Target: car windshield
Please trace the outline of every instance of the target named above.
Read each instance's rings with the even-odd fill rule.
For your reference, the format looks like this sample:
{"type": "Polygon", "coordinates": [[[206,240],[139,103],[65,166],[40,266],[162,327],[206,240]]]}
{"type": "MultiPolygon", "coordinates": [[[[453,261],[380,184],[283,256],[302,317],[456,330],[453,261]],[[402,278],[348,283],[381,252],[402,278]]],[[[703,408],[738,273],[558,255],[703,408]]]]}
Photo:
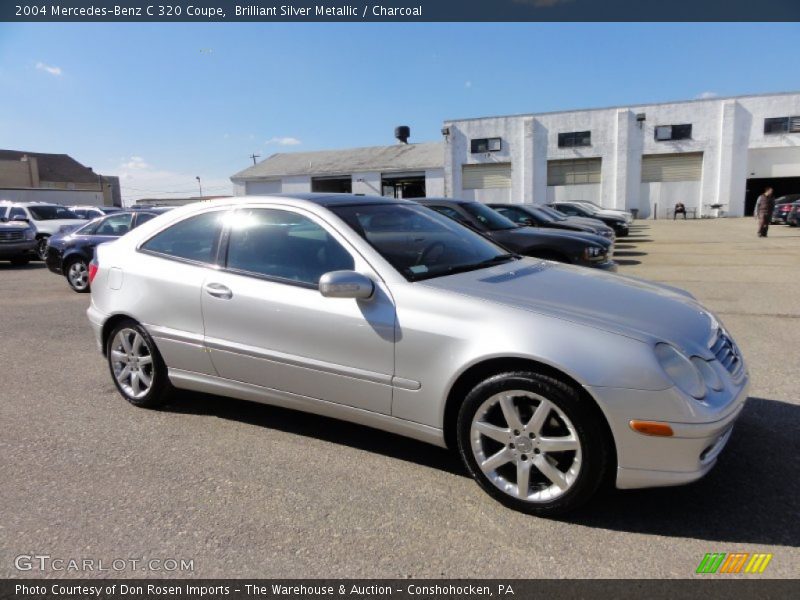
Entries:
{"type": "Polygon", "coordinates": [[[547,223],[551,223],[562,219],[557,219],[539,207],[530,206],[525,208],[526,211],[533,215],[538,219],[543,222],[547,223]]]}
{"type": "Polygon", "coordinates": [[[27,207],[34,219],[43,221],[47,220],[68,219],[81,219],[77,215],[65,207],[50,205],[40,205],[38,206],[29,206],[27,207]]]}
{"type": "Polygon", "coordinates": [[[485,205],[478,202],[462,203],[460,206],[489,230],[494,231],[515,229],[519,226],[506,217],[485,205]]]}
{"type": "Polygon", "coordinates": [[[415,281],[477,269],[518,259],[516,255],[510,254],[480,235],[450,219],[419,205],[411,204],[372,204],[351,206],[335,206],[330,209],[341,218],[409,281],[415,281]]]}
{"type": "Polygon", "coordinates": [[[553,208],[545,206],[537,207],[538,210],[548,215],[555,221],[562,221],[566,220],[566,216],[564,214],[553,208]]]}

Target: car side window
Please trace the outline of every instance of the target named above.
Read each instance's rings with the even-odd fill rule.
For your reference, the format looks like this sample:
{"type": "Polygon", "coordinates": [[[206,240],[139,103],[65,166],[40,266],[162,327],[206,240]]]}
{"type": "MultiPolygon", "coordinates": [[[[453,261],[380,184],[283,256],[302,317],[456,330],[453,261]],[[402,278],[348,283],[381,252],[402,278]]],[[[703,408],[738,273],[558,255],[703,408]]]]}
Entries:
{"type": "Polygon", "coordinates": [[[135,216],[135,222],[133,226],[135,228],[152,219],[158,215],[151,213],[137,213],[135,216]]]}
{"type": "Polygon", "coordinates": [[[276,209],[255,209],[239,209],[230,220],[230,229],[226,267],[236,271],[313,286],[317,286],[321,276],[327,272],[339,270],[351,270],[355,267],[353,258],[331,234],[313,220],[295,212],[276,209]]]}
{"type": "Polygon", "coordinates": [[[562,205],[560,205],[556,207],[556,209],[565,214],[570,216],[574,216],[578,214],[578,212],[574,207],[562,205]]]}
{"type": "Polygon", "coordinates": [[[521,224],[527,223],[530,218],[527,214],[520,210],[515,208],[502,207],[495,209],[502,215],[516,223],[521,224]]]}
{"type": "Polygon", "coordinates": [[[95,231],[95,235],[116,236],[122,236],[130,230],[131,218],[131,214],[124,214],[114,215],[106,218],[100,223],[95,231]]]}
{"type": "Polygon", "coordinates": [[[141,245],[141,249],[150,252],[176,258],[205,263],[215,263],[217,242],[222,221],[227,211],[210,211],[183,220],[158,233],[141,245]]]}
{"type": "Polygon", "coordinates": [[[26,219],[28,218],[27,214],[25,210],[19,207],[11,207],[9,214],[9,220],[13,220],[19,218],[26,219]]]}

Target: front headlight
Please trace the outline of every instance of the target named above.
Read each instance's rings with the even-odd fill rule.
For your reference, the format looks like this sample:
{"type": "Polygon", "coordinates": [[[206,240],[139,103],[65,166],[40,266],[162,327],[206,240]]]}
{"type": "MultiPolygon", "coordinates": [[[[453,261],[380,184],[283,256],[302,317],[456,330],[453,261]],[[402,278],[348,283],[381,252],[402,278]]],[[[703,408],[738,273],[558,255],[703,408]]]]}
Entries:
{"type": "Polygon", "coordinates": [[[587,260],[591,260],[601,256],[604,252],[603,248],[596,246],[589,246],[584,249],[584,258],[587,260]]]}
{"type": "Polygon", "coordinates": [[[655,346],[654,352],[661,366],[676,386],[689,395],[697,399],[702,399],[706,392],[706,386],[699,370],[688,357],[672,345],[664,343],[660,343],[655,346]]]}

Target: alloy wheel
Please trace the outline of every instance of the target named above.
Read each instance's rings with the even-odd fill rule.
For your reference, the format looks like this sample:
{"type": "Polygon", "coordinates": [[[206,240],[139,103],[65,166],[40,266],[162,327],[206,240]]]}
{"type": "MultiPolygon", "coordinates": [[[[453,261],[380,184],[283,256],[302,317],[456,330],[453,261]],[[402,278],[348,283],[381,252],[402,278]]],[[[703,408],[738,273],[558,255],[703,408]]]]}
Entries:
{"type": "Polygon", "coordinates": [[[147,342],[141,334],[132,328],[124,328],[119,331],[113,339],[110,350],[110,360],[115,379],[125,394],[134,399],[142,398],[149,392],[153,382],[153,356],[147,342]]]}
{"type": "Polygon", "coordinates": [[[483,402],[473,416],[470,428],[470,446],[478,466],[489,481],[501,491],[516,499],[533,503],[549,502],[565,494],[578,479],[582,462],[582,444],[573,423],[557,405],[546,398],[526,390],[509,390],[492,395],[483,402]]]}
{"type": "Polygon", "coordinates": [[[88,286],[89,280],[88,266],[82,261],[79,260],[74,262],[68,267],[67,276],[68,280],[74,289],[81,291],[85,290],[88,286]]]}

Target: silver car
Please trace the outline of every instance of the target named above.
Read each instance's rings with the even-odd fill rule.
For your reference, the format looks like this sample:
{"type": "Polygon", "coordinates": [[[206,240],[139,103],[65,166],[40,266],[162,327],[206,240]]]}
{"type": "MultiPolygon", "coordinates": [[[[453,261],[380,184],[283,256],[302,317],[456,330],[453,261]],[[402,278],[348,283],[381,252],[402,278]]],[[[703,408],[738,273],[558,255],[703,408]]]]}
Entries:
{"type": "Polygon", "coordinates": [[[412,202],[359,195],[305,195],[243,198],[184,206],[150,221],[115,242],[99,246],[90,270],[92,295],[88,316],[119,392],[135,406],[152,407],[165,403],[176,387],[266,403],[347,420],[453,449],[483,489],[509,507],[537,515],[559,515],[589,500],[606,479],[622,489],[684,484],[706,475],[727,442],[747,395],[748,374],[738,348],[720,322],[687,292],[626,277],[515,255],[458,223],[412,202]]]}

